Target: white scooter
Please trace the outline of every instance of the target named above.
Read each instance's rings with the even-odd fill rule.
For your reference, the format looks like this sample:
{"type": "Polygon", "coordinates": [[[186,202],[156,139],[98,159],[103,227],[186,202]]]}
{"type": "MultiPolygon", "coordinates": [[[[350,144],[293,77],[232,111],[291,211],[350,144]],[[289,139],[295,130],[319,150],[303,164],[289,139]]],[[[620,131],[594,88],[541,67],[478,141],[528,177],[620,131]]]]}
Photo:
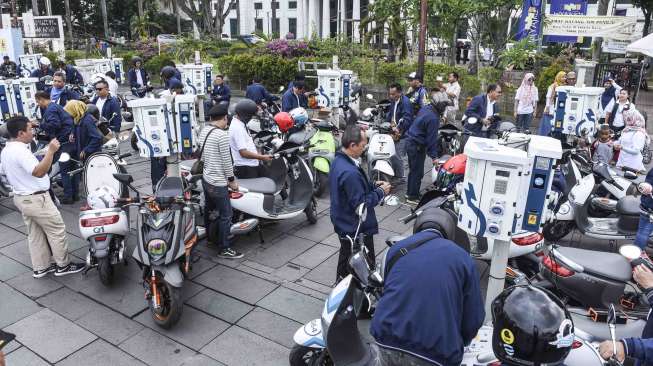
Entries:
{"type": "MultiPolygon", "coordinates": [[[[389,107],[390,103],[381,102],[372,108],[368,108],[361,114],[361,120],[357,121],[358,125],[367,126],[367,136],[369,140],[366,157],[368,168],[368,172],[372,180],[390,181],[396,174],[393,165],[393,160],[397,159],[396,154],[395,143],[392,136],[393,132],[392,125],[385,121],[384,114],[385,108],[389,107]]],[[[368,94],[367,99],[373,100],[372,94],[368,94]]],[[[403,164],[399,161],[398,163],[403,164]]]]}

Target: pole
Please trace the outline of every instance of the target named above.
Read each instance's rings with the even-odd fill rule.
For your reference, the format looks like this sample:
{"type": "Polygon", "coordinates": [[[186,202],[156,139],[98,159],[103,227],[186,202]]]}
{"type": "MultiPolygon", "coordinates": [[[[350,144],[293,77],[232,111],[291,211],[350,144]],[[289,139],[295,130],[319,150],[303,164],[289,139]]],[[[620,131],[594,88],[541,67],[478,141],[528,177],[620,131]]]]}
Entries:
{"type": "Polygon", "coordinates": [[[106,0],[102,0],[100,1],[102,16],[103,20],[104,34],[105,39],[108,40],[109,38],[109,33],[108,22],[106,4],[106,0]]]}
{"type": "Polygon", "coordinates": [[[417,74],[423,78],[424,76],[425,52],[425,41],[427,29],[427,0],[421,0],[420,23],[419,47],[418,60],[418,65],[417,74]]]}
{"type": "Polygon", "coordinates": [[[539,18],[538,23],[538,38],[537,51],[538,53],[542,52],[543,42],[544,37],[543,32],[543,28],[544,14],[546,10],[546,0],[540,0],[539,18]]]}
{"type": "Polygon", "coordinates": [[[276,20],[276,7],[277,1],[275,0],[271,0],[271,5],[272,21],[271,19],[272,24],[271,29],[272,27],[272,39],[276,38],[275,34],[278,32],[280,33],[280,30],[278,29],[275,30],[276,20]]]}
{"type": "Polygon", "coordinates": [[[510,242],[501,240],[497,240],[487,237],[488,245],[492,244],[494,241],[488,285],[485,302],[485,323],[492,322],[491,311],[491,305],[494,299],[503,291],[510,248],[510,242]]]}

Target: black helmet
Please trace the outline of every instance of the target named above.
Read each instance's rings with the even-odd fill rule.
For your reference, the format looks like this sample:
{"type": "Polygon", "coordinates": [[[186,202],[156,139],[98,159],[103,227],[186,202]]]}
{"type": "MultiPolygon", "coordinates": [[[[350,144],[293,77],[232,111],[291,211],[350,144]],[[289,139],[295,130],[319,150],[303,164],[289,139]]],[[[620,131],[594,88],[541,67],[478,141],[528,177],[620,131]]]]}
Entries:
{"type": "Polygon", "coordinates": [[[161,69],[160,73],[161,77],[166,80],[171,78],[175,76],[175,68],[171,66],[165,66],[161,69]]]}
{"type": "Polygon", "coordinates": [[[421,207],[422,212],[415,220],[413,231],[414,234],[428,229],[434,229],[441,233],[443,238],[455,241],[455,236],[456,224],[454,216],[450,214],[450,213],[439,207],[442,203],[435,199],[421,207]]]}
{"type": "Polygon", "coordinates": [[[87,104],[87,113],[91,114],[96,120],[97,121],[99,121],[100,117],[100,112],[96,105],[94,104],[87,104]]]}
{"type": "Polygon", "coordinates": [[[236,114],[241,121],[245,123],[249,122],[249,120],[258,112],[258,108],[255,102],[250,99],[243,99],[236,104],[235,110],[236,114]]]}
{"type": "Polygon", "coordinates": [[[505,290],[493,301],[491,306],[494,330],[492,343],[494,353],[501,362],[510,365],[527,365],[540,364],[555,365],[563,363],[570,351],[574,340],[574,327],[569,313],[562,302],[557,297],[547,290],[529,285],[520,285],[511,287],[505,290]]]}
{"type": "Polygon", "coordinates": [[[208,115],[211,118],[220,118],[224,116],[228,115],[229,103],[225,101],[219,103],[214,106],[209,110],[208,115]]]}

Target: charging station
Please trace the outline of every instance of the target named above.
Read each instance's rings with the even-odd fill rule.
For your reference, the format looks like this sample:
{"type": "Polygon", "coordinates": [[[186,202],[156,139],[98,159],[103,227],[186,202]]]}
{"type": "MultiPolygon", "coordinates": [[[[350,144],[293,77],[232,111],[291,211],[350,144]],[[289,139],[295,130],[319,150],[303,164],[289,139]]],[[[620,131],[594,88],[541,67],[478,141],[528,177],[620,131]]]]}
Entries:
{"type": "Polygon", "coordinates": [[[20,78],[11,80],[11,96],[12,106],[16,115],[21,115],[29,117],[33,117],[38,109],[35,99],[35,95],[37,91],[36,85],[38,81],[38,78],[20,78]]]}
{"type": "Polygon", "coordinates": [[[18,56],[18,62],[21,72],[24,77],[29,77],[33,71],[39,68],[39,60],[43,55],[39,53],[34,54],[27,54],[18,56]]]}
{"type": "Polygon", "coordinates": [[[336,108],[341,105],[347,105],[351,100],[351,92],[352,84],[356,78],[352,70],[324,69],[318,69],[317,72],[318,85],[317,89],[318,95],[318,105],[321,107],[329,107],[336,108]]]}
{"type": "Polygon", "coordinates": [[[195,104],[196,96],[183,94],[184,95],[176,95],[172,103],[173,113],[176,131],[176,139],[172,140],[176,143],[174,147],[177,153],[186,154],[192,154],[197,148],[197,141],[199,129],[195,113],[196,109],[195,104]]]}
{"type": "Polygon", "coordinates": [[[598,121],[597,114],[599,110],[600,96],[604,92],[604,88],[598,87],[584,87],[562,86],[556,89],[556,99],[553,131],[567,135],[582,137],[584,132],[592,137],[596,130],[596,125],[598,121]]]}
{"type": "Polygon", "coordinates": [[[116,75],[116,79],[115,80],[118,84],[122,84],[124,82],[125,78],[125,74],[124,70],[123,59],[121,58],[112,58],[111,60],[113,64],[113,71],[114,71],[116,75]]]}
{"type": "Polygon", "coordinates": [[[178,67],[182,75],[182,82],[184,85],[184,94],[204,95],[212,91],[212,74],[213,64],[185,64],[178,67]]]}
{"type": "Polygon", "coordinates": [[[145,158],[162,157],[166,157],[170,156],[174,153],[173,149],[176,138],[174,122],[172,118],[171,107],[165,98],[141,98],[128,101],[128,105],[132,110],[135,124],[134,129],[137,138],[140,156],[145,158]]]}

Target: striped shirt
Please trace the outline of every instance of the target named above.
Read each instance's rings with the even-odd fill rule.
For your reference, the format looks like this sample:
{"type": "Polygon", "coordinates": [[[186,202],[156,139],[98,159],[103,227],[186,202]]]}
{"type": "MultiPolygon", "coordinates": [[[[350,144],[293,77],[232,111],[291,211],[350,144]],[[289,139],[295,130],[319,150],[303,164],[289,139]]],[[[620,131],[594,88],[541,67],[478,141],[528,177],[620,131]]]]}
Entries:
{"type": "Polygon", "coordinates": [[[202,131],[198,140],[200,145],[198,148],[201,149],[201,145],[206,138],[206,145],[201,158],[204,162],[203,179],[208,183],[214,186],[228,186],[228,178],[234,176],[232,159],[230,151],[229,138],[227,132],[213,126],[207,125],[202,131]],[[207,140],[206,136],[213,130],[207,140]]]}

